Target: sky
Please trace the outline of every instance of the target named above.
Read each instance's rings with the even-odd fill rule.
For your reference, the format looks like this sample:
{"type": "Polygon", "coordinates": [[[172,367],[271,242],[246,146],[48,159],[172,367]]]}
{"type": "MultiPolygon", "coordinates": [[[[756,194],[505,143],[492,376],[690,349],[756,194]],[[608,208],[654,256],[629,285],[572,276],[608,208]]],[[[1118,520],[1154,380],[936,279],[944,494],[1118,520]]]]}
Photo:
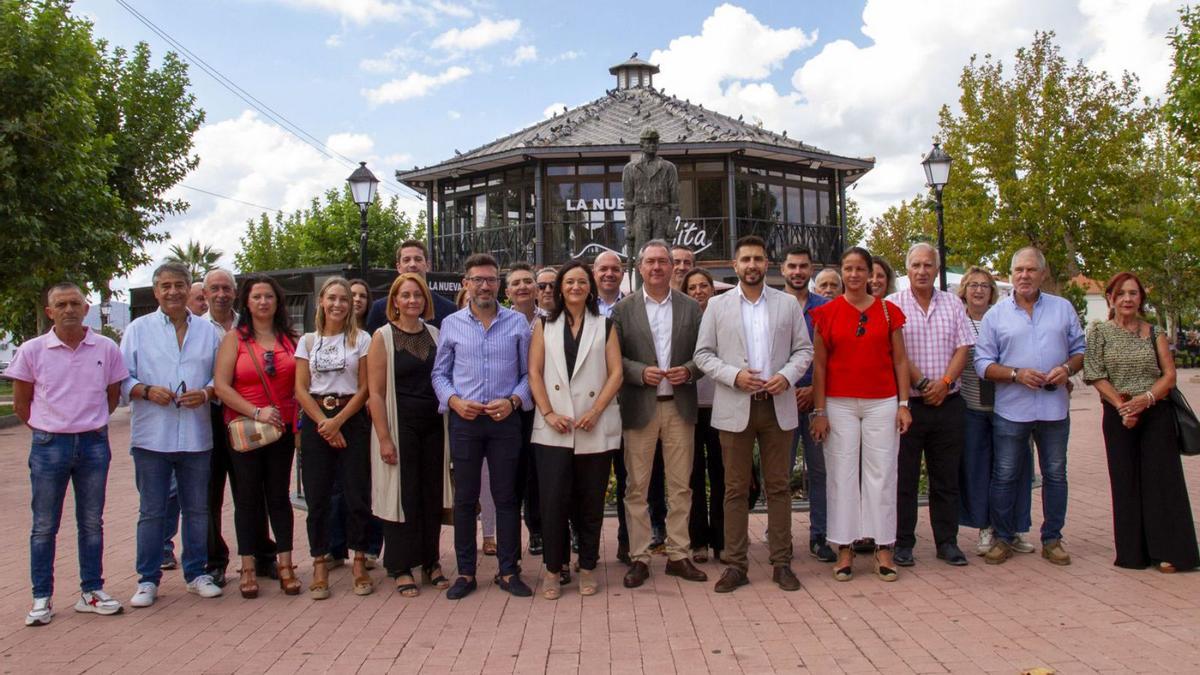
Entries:
{"type": "MultiPolygon", "coordinates": [[[[958,76],[973,54],[993,54],[1007,61],[1040,30],[1053,30],[1066,58],[1115,75],[1127,70],[1138,77],[1144,95],[1161,97],[1170,74],[1169,33],[1182,3],[1172,0],[800,0],[726,3],[684,2],[505,2],[477,0],[77,0],[74,11],[94,21],[94,35],[126,47],[145,40],[157,56],[173,48],[122,5],[127,5],[272,112],[260,113],[196,66],[191,69],[192,88],[207,119],[194,138],[200,166],[169,194],[187,199],[191,209],[161,226],[172,240],[147,250],[160,260],[169,245],[194,239],[219,249],[230,266],[247,221],[268,209],[299,210],[329,187],[340,187],[358,160],[386,181],[380,191],[402,196],[402,207],[415,214],[425,203],[395,182],[394,171],[437,163],[541,120],[551,112],[593,101],[616,84],[607,69],[636,53],[662,68],[654,83],[670,93],[727,114],[762,121],[766,127],[838,154],[876,158],[878,164],[850,193],[868,218],[924,190],[920,161],[937,129],[936,115],[942,104],[956,105],[958,76]],[[317,148],[284,129],[288,123],[321,142],[317,148]]],[[[149,266],[113,283],[115,291],[149,283],[149,266]]]]}

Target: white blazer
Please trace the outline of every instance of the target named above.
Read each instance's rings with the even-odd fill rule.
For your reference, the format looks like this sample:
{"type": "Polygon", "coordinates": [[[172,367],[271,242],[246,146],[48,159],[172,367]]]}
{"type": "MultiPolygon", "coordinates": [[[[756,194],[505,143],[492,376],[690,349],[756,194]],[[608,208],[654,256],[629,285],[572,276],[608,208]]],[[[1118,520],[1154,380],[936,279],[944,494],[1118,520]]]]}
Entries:
{"type": "MultiPolygon", "coordinates": [[[[744,432],[749,422],[751,395],[734,387],[736,374],[749,366],[739,293],[735,289],[710,299],[702,318],[694,359],[697,366],[716,382],[711,426],[715,429],[732,432],[744,432]]],[[[801,306],[792,295],[765,286],[763,291],[767,305],[771,335],[770,372],[760,375],[765,381],[777,374],[784,375],[789,384],[786,391],[773,397],[777,422],[782,430],[793,430],[798,424],[794,385],[806,371],[812,360],[813,350],[801,306]]]]}
{"type": "MultiPolygon", "coordinates": [[[[545,362],[543,366],[543,378],[552,411],[576,420],[592,408],[607,379],[605,317],[585,314],[573,376],[569,378],[566,364],[564,331],[565,313],[554,322],[547,321],[543,328],[545,362]]],[[[541,412],[535,412],[531,442],[541,445],[572,448],[575,454],[594,454],[620,448],[622,429],[618,399],[614,396],[593,429],[589,431],[573,429],[567,433],[560,433],[548,424],[541,412]]]]}

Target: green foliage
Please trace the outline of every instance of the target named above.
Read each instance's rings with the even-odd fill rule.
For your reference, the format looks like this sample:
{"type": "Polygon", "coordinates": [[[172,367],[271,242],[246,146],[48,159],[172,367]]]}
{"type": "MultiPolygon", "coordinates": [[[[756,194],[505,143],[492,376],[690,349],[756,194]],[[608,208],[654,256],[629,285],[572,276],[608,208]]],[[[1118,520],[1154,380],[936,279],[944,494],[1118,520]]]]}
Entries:
{"type": "Polygon", "coordinates": [[[1142,140],[1151,117],[1146,101],[1140,101],[1136,80],[1127,73],[1117,82],[1080,64],[1068,65],[1053,40],[1053,33],[1036,33],[1032,44],[1017,51],[1012,75],[1005,74],[1001,61],[989,55],[971,59],[960,77],[960,115],[944,106],[939,116],[944,148],[954,159],[951,177],[944,193],[946,233],[952,263],[1002,266],[1020,246],[1036,245],[1045,253],[1057,286],[1081,272],[1093,277],[1111,268],[1114,255],[1121,244],[1117,226],[1138,199],[1138,186],[1128,171],[1139,162],[1144,150],[1142,140]]]}
{"type": "Polygon", "coordinates": [[[1087,307],[1086,288],[1072,281],[1068,281],[1061,289],[1061,296],[1070,301],[1076,312],[1081,326],[1087,328],[1087,307]]]}
{"type": "MultiPolygon", "coordinates": [[[[266,213],[248,221],[235,261],[239,272],[260,271],[337,264],[357,265],[359,261],[359,242],[360,212],[347,185],[340,189],[332,188],[325,192],[322,199],[314,198],[308,208],[285,215],[278,212],[272,220],[266,213]]],[[[424,212],[414,224],[400,208],[398,196],[386,201],[378,194],[368,211],[368,260],[371,267],[392,268],[395,262],[395,250],[399,243],[410,238],[424,239],[424,212]]]]}
{"type": "Polygon", "coordinates": [[[101,334],[111,339],[118,344],[120,344],[122,337],[122,332],[114,327],[110,324],[105,324],[100,331],[101,334]]]}
{"type": "Polygon", "coordinates": [[[140,43],[130,52],[93,39],[90,22],[71,16],[69,0],[6,0],[0,4],[0,162],[0,222],[4,223],[5,239],[0,261],[0,329],[21,338],[35,334],[44,289],[56,281],[71,280],[90,290],[106,289],[109,281],[148,261],[143,245],[164,239],[152,229],[167,216],[182,212],[188,205],[162,196],[199,162],[191,155],[192,137],[204,118],[189,92],[186,66],[170,52],[155,69],[147,44],[140,43]]]}
{"type": "Polygon", "coordinates": [[[862,218],[860,211],[859,206],[855,200],[847,195],[845,206],[845,222],[846,226],[845,247],[861,245],[865,239],[867,234],[867,225],[862,218]]]}
{"type": "Polygon", "coordinates": [[[898,274],[903,274],[904,260],[908,250],[914,244],[921,241],[936,243],[936,215],[930,208],[926,199],[920,196],[916,196],[908,201],[901,201],[899,205],[890,207],[881,215],[870,220],[870,233],[866,242],[866,248],[873,254],[883,257],[896,269],[898,274]]]}
{"type": "Polygon", "coordinates": [[[187,267],[194,281],[202,281],[205,274],[216,267],[222,255],[221,251],[215,249],[210,245],[204,244],[190,239],[185,245],[172,244],[165,261],[179,263],[187,267]]]}
{"type": "Polygon", "coordinates": [[[1169,41],[1173,49],[1173,68],[1167,91],[1168,99],[1164,106],[1167,119],[1171,128],[1186,145],[1190,161],[1200,161],[1200,10],[1186,5],[1179,12],[1180,24],[1169,33],[1169,41]]]}

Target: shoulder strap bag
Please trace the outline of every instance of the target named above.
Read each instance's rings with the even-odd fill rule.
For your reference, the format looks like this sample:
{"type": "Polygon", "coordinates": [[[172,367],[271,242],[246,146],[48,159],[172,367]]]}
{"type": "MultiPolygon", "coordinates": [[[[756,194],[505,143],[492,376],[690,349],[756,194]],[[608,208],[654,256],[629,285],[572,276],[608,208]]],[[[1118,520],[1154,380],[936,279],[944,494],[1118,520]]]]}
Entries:
{"type": "MultiPolygon", "coordinates": [[[[1177,440],[1181,454],[1187,456],[1200,455],[1200,422],[1182,393],[1176,385],[1170,391],[1164,402],[1169,402],[1172,406],[1177,433],[1177,440]]],[[[1151,342],[1161,370],[1161,362],[1158,358],[1156,329],[1151,325],[1151,342]]]]}
{"type": "MultiPolygon", "coordinates": [[[[230,445],[235,452],[248,452],[270,444],[280,439],[284,430],[271,424],[258,421],[244,415],[240,415],[227,423],[230,445]]],[[[275,401],[270,387],[260,366],[252,344],[246,339],[247,351],[269,400],[273,407],[280,408],[275,401]]]]}

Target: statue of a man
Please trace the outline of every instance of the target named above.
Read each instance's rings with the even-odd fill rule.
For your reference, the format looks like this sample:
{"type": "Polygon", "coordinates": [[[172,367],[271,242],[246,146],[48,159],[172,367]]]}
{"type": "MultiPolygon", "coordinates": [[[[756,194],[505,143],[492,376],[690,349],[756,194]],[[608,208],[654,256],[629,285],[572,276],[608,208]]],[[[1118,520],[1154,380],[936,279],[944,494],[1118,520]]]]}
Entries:
{"type": "Polygon", "coordinates": [[[632,259],[643,244],[652,239],[674,240],[676,218],[679,212],[678,175],[676,165],[658,156],[659,133],[655,130],[647,127],[640,135],[641,156],[636,160],[628,162],[624,167],[622,177],[626,222],[627,253],[632,259]]]}

